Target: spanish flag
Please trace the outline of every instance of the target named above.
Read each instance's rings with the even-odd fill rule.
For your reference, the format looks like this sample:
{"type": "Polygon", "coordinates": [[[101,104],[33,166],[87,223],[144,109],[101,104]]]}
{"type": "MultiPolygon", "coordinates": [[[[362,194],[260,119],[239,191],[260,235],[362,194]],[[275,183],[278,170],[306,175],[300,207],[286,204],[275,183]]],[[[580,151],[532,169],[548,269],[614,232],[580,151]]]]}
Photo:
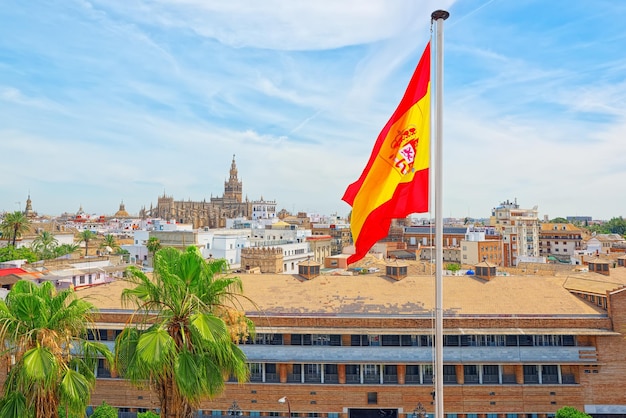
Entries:
{"type": "Polygon", "coordinates": [[[430,119],[430,43],[429,41],[399,105],[378,136],[369,160],[359,179],[348,187],[342,199],[352,206],[351,230],[356,252],[348,258],[348,263],[353,263],[364,257],[372,246],[379,240],[387,236],[392,219],[406,217],[412,213],[428,212],[429,208],[430,119]]]}

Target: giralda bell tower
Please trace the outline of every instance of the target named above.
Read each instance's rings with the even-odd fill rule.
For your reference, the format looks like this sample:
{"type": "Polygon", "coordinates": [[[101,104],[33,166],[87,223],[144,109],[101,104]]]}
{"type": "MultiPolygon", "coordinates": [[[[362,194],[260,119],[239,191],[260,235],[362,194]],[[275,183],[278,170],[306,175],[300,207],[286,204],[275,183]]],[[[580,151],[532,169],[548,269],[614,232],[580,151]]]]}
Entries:
{"type": "Polygon", "coordinates": [[[233,155],[230,171],[230,175],[229,180],[225,182],[224,201],[234,201],[240,203],[242,202],[242,182],[238,178],[238,173],[235,161],[235,155],[233,155]]]}

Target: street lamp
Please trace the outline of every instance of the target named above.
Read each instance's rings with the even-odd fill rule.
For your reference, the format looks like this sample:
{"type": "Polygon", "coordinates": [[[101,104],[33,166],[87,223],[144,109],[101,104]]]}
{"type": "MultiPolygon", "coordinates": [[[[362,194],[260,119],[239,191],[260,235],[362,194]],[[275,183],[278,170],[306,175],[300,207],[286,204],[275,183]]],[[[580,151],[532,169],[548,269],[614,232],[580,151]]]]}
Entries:
{"type": "Polygon", "coordinates": [[[242,416],[243,414],[242,410],[241,409],[236,401],[233,401],[232,405],[228,408],[227,415],[230,416],[242,416]]]}
{"type": "Polygon", "coordinates": [[[286,403],[287,404],[288,412],[288,417],[291,418],[291,412],[290,403],[287,397],[286,396],[279,399],[278,402],[284,404],[286,403]]]}
{"type": "Polygon", "coordinates": [[[421,402],[418,402],[417,406],[416,407],[413,411],[412,418],[426,418],[426,411],[421,402]]]}

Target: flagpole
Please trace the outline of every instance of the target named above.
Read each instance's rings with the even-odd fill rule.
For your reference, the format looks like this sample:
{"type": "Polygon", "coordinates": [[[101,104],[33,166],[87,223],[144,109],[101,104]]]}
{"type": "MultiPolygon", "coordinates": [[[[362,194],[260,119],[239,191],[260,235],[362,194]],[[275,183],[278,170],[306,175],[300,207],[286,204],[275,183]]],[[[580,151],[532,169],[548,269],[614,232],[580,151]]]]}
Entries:
{"type": "Polygon", "coordinates": [[[443,101],[443,23],[449,16],[449,12],[442,10],[436,10],[431,15],[431,19],[435,24],[436,28],[435,41],[435,79],[434,111],[435,166],[435,236],[436,258],[436,281],[435,334],[435,418],[444,418],[443,385],[443,278],[443,236],[442,183],[443,172],[442,168],[443,140],[442,142],[443,121],[442,117],[443,101]]]}

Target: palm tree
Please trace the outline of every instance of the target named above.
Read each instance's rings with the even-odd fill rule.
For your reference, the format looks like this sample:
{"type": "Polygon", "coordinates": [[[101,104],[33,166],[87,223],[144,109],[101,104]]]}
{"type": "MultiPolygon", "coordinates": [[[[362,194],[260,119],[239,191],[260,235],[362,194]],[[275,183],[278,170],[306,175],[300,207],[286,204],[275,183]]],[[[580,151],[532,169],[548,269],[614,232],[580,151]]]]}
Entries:
{"type": "Polygon", "coordinates": [[[152,256],[151,260],[153,264],[154,256],[159,249],[161,249],[161,245],[160,240],[156,237],[151,237],[146,241],[146,246],[149,252],[152,256]]]}
{"type": "Polygon", "coordinates": [[[29,218],[25,216],[23,212],[19,211],[5,214],[4,218],[0,226],[3,237],[12,241],[12,246],[15,247],[16,241],[19,238],[30,229],[31,222],[29,218]]]}
{"type": "Polygon", "coordinates": [[[119,248],[119,244],[118,244],[115,236],[111,234],[106,234],[108,235],[105,235],[103,240],[100,245],[100,248],[104,248],[108,247],[112,250],[119,248]]]}
{"type": "Polygon", "coordinates": [[[58,241],[51,232],[47,231],[43,231],[32,241],[31,248],[38,254],[41,259],[48,259],[53,258],[55,254],[55,250],[58,245],[58,241]]]}
{"type": "Polygon", "coordinates": [[[5,351],[14,361],[4,384],[4,395],[0,400],[0,416],[10,418],[30,417],[43,418],[56,418],[60,407],[72,414],[84,413],[90,399],[90,394],[95,385],[94,371],[99,357],[111,363],[113,355],[103,343],[86,340],[87,331],[91,326],[95,309],[92,304],[76,297],[74,292],[69,289],[57,292],[50,281],[39,285],[21,279],[14,285],[4,300],[0,300],[0,340],[5,342],[5,351]]]}
{"type": "Polygon", "coordinates": [[[161,250],[161,245],[160,240],[156,237],[151,237],[146,241],[146,246],[149,252],[150,252],[154,255],[160,248],[161,250]]]}
{"type": "Polygon", "coordinates": [[[54,253],[55,257],[58,257],[69,254],[73,254],[79,250],[79,245],[75,243],[71,243],[73,244],[62,244],[58,246],[54,249],[54,253]]]}
{"type": "Polygon", "coordinates": [[[85,256],[87,256],[88,252],[88,247],[89,241],[90,241],[96,237],[96,235],[93,231],[86,229],[79,233],[79,242],[85,242],[85,256]]]}
{"type": "MultiPolygon", "coordinates": [[[[170,418],[190,418],[201,400],[222,393],[224,386],[224,376],[232,375],[241,382],[247,379],[249,374],[244,353],[230,338],[228,326],[218,315],[218,311],[226,306],[234,306],[242,291],[240,278],[220,276],[227,266],[225,260],[205,261],[197,247],[189,247],[184,251],[172,248],[161,249],[155,254],[153,280],[135,266],[128,267],[126,280],[136,286],[122,291],[123,302],[136,304],[136,316],[149,324],[141,323],[134,327],[128,327],[118,336],[115,346],[116,367],[122,376],[139,386],[149,383],[160,399],[161,417],[170,418]]],[[[251,322],[247,318],[248,330],[252,329],[251,322]]]]}

